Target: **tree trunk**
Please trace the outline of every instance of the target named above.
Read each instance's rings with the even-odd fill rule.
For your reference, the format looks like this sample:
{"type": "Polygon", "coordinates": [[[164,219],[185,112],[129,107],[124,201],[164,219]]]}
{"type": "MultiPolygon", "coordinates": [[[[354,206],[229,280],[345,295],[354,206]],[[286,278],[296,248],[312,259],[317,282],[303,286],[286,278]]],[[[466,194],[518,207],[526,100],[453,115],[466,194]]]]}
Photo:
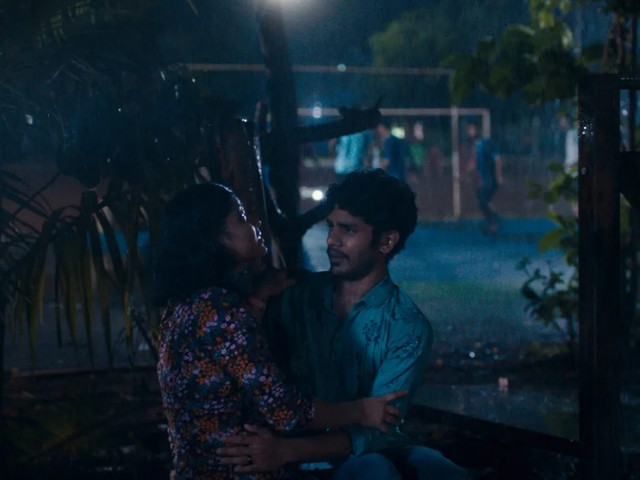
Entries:
{"type": "MultiPolygon", "coordinates": [[[[281,131],[280,142],[267,152],[263,159],[269,168],[268,181],[273,190],[277,206],[286,217],[293,218],[298,214],[299,204],[299,177],[300,149],[293,135],[286,133],[296,131],[297,123],[297,110],[296,91],[288,45],[284,29],[284,24],[279,2],[264,0],[255,0],[254,5],[259,31],[262,51],[267,72],[267,83],[271,116],[271,131],[276,134],[281,131]]],[[[289,267],[299,266],[301,247],[299,242],[282,244],[282,252],[289,267]]]]}

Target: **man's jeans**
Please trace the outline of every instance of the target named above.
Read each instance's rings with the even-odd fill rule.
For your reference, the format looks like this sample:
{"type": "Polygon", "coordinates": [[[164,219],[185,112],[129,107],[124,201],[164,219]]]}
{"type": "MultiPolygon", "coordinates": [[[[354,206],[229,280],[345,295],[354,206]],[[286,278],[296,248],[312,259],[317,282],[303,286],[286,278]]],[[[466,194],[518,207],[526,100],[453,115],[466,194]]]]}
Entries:
{"type": "Polygon", "coordinates": [[[465,470],[443,456],[439,451],[421,446],[410,446],[387,449],[383,451],[350,458],[335,468],[329,477],[321,476],[333,480],[470,480],[470,476],[465,470]]]}

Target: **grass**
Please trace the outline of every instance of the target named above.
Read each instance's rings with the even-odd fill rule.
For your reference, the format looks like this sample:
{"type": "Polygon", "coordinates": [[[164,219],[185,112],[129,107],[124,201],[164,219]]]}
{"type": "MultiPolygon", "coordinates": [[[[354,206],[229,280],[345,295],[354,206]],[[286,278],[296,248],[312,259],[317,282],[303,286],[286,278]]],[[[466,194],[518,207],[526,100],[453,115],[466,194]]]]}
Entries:
{"type": "Polygon", "coordinates": [[[519,286],[483,280],[453,280],[435,282],[413,281],[402,281],[398,282],[430,320],[435,332],[435,343],[463,345],[477,343],[491,343],[519,345],[523,343],[533,342],[554,341],[562,342],[563,338],[559,333],[530,317],[525,311],[525,302],[519,291],[519,286]]]}

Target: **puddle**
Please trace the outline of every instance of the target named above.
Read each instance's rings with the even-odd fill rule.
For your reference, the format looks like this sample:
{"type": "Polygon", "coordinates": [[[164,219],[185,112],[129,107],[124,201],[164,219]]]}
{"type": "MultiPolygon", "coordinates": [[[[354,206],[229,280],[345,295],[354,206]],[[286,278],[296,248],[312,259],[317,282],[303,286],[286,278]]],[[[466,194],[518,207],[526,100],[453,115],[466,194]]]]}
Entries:
{"type": "MultiPolygon", "coordinates": [[[[422,385],[416,393],[413,403],[479,419],[573,440],[579,440],[579,395],[577,389],[544,390],[539,386],[525,386],[510,387],[508,380],[503,376],[501,382],[466,385],[422,385]]],[[[624,449],[636,452],[640,451],[640,395],[626,390],[621,396],[622,407],[621,416],[621,442],[624,449]]]]}

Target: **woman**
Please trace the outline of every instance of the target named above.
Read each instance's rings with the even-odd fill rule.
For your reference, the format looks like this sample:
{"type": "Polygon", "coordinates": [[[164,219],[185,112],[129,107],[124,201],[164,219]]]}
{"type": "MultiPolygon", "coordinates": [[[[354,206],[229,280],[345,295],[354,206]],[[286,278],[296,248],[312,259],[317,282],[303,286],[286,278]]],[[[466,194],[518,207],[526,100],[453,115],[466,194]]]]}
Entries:
{"type": "Polygon", "coordinates": [[[215,454],[222,437],[241,433],[244,424],[264,425],[278,431],[309,428],[314,429],[356,423],[385,430],[387,424],[396,423],[399,411],[387,403],[406,394],[402,392],[350,402],[331,404],[307,397],[285,382],[283,375],[274,364],[258,328],[258,317],[266,299],[261,292],[251,297],[247,273],[268,252],[258,228],[248,221],[242,205],[230,189],[218,184],[201,184],[182,191],[167,205],[154,264],[154,283],[153,300],[157,305],[166,307],[160,330],[158,372],[173,459],[172,479],[248,478],[289,478],[295,474],[286,471],[250,476],[234,476],[233,467],[221,465],[215,454]]]}

